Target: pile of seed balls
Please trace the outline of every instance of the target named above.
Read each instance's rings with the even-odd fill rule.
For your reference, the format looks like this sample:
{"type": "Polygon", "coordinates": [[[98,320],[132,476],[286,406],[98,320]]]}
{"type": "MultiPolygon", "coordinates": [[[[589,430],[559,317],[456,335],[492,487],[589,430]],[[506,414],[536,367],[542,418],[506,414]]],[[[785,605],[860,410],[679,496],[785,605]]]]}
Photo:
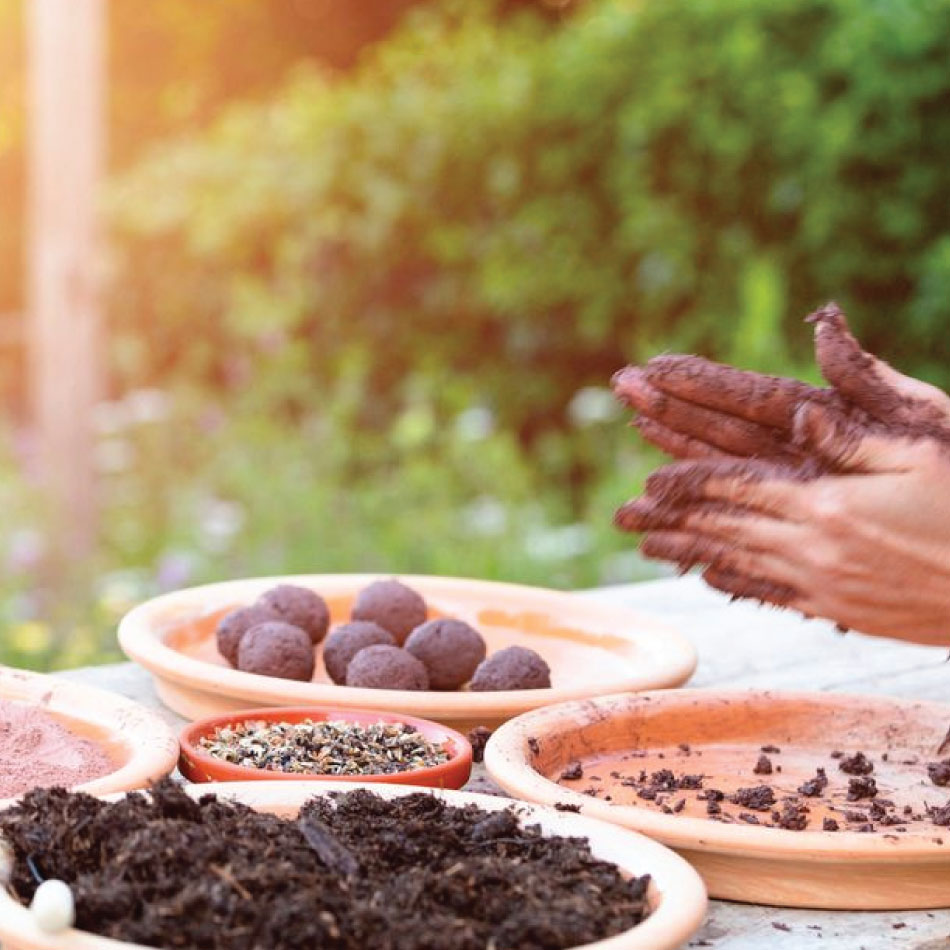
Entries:
{"type": "Polygon", "coordinates": [[[330,632],[330,611],[324,599],[311,589],[284,584],[267,591],[252,605],[231,611],[220,620],[216,632],[218,650],[231,665],[245,672],[304,681],[311,679],[316,665],[314,646],[324,641],[322,654],[327,673],[333,683],[354,687],[407,690],[456,690],[468,683],[473,691],[518,690],[550,687],[550,669],[536,652],[520,646],[511,646],[487,656],[487,645],[479,632],[465,622],[450,618],[428,619],[428,607],[422,595],[395,579],[376,581],[357,593],[349,622],[338,625],[330,632]]]}

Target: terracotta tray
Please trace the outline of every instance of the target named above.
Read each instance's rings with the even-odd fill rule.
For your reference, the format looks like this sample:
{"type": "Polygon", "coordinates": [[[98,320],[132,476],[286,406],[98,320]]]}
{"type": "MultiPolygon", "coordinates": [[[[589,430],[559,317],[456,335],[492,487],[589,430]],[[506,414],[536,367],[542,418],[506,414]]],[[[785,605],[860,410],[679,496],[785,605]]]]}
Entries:
{"type": "Polygon", "coordinates": [[[226,714],[194,722],[181,731],[179,769],[186,779],[192,782],[307,781],[323,783],[329,781],[349,781],[367,784],[383,783],[455,789],[461,789],[470,778],[473,756],[472,747],[465,736],[440,724],[418,718],[375,711],[306,706],[302,707],[269,707],[226,714]],[[314,721],[341,720],[369,725],[381,722],[393,722],[412,727],[429,741],[444,746],[449,760],[438,765],[399,772],[368,774],[349,777],[276,771],[233,764],[202,750],[201,739],[212,736],[220,728],[246,722],[262,720],[268,722],[298,723],[308,720],[314,721]]]}
{"type": "Polygon", "coordinates": [[[847,801],[850,779],[831,752],[864,752],[873,763],[879,798],[894,802],[886,810],[902,819],[905,805],[918,814],[948,804],[950,787],[938,787],[929,780],[926,764],[950,755],[937,753],[950,725],[950,706],[872,697],[827,694],[682,690],[674,692],[616,696],[565,704],[528,713],[504,725],[489,741],[484,762],[491,776],[512,795],[538,803],[568,802],[580,806],[582,813],[640,831],[678,850],[702,874],[712,897],[785,906],[848,909],[904,909],[946,907],[950,898],[950,827],[938,827],[928,818],[891,826],[872,820],[873,833],[860,832],[861,821],[847,819],[845,812],[869,812],[870,800],[847,801]],[[806,831],[770,827],[772,809],[758,812],[727,801],[738,789],[771,785],[780,810],[787,795],[808,806],[806,831]],[[703,790],[671,791],[650,802],[639,796],[641,770],[649,776],[662,769],[702,776],[703,790]],[[825,767],[829,786],[817,797],[804,797],[796,790],[825,767]],[[710,788],[725,792],[721,820],[709,819],[703,794],[710,788]],[[768,755],[774,770],[769,776],[753,772],[765,745],[781,749],[768,755]],[[822,830],[825,817],[838,821],[841,831],[822,830]],[[740,812],[762,823],[749,825],[740,812]]]}
{"type": "Polygon", "coordinates": [[[242,672],[229,667],[216,650],[214,632],[218,619],[231,608],[252,603],[261,593],[281,582],[311,587],[327,599],[334,624],[348,620],[355,593],[379,577],[367,575],[314,575],[233,581],[184,590],[157,598],[132,610],[119,625],[119,641],[125,653],[154,674],[159,695],[168,706],[191,720],[256,705],[326,705],[383,709],[436,720],[463,730],[479,725],[494,726],[525,711],[550,703],[626,690],[640,690],[676,686],[686,681],[695,668],[696,652],[678,632],[628,610],[594,603],[567,593],[508,584],[446,578],[408,576],[401,579],[419,591],[430,605],[430,616],[457,616],[480,629],[491,651],[516,643],[532,647],[546,659],[552,670],[552,689],[490,692],[412,692],[349,688],[330,683],[319,655],[313,682],[297,682],[242,672]]]}
{"type": "MultiPolygon", "coordinates": [[[[650,873],[652,879],[650,895],[653,911],[645,922],[613,938],[586,945],[582,950],[670,950],[681,945],[698,929],[706,913],[706,895],[700,878],[688,864],[669,850],[643,836],[579,816],[517,803],[521,824],[539,824],[546,833],[588,838],[595,857],[615,863],[628,874],[650,873]]],[[[302,804],[315,795],[364,787],[387,799],[422,791],[430,792],[456,805],[475,804],[488,811],[502,810],[513,803],[493,796],[400,786],[325,783],[316,790],[313,784],[305,782],[278,783],[253,782],[245,783],[223,783],[214,787],[214,792],[279,815],[294,817],[302,804]]],[[[0,937],[6,950],[148,950],[140,945],[116,941],[72,929],[53,937],[37,930],[28,911],[0,888],[0,937]]],[[[208,793],[208,787],[199,785],[187,789],[195,798],[208,793]]]]}
{"type": "MultiPolygon", "coordinates": [[[[155,713],[129,699],[107,691],[41,674],[0,665],[0,697],[17,702],[41,706],[74,733],[93,740],[103,747],[115,763],[115,770],[100,778],[76,786],[76,790],[98,794],[142,788],[151,782],[170,773],[176,766],[179,753],[177,738],[171,728],[155,713]]],[[[10,803],[11,799],[0,799],[0,808],[10,803]]]]}

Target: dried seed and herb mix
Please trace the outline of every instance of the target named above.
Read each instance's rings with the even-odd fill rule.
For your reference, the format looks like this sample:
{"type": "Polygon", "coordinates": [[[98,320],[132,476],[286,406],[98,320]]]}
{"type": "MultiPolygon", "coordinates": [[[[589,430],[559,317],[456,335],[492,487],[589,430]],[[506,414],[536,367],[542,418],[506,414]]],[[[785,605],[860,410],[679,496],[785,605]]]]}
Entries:
{"type": "Polygon", "coordinates": [[[310,800],[295,819],[284,819],[206,795],[197,802],[167,780],[155,787],[152,797],[134,793],[113,804],[60,789],[34,791],[0,816],[0,832],[12,845],[15,858],[11,886],[16,898],[28,903],[38,885],[31,866],[41,877],[64,879],[74,890],[77,927],[111,938],[183,950],[309,950],[313,948],[401,950],[482,950],[492,946],[509,950],[561,950],[600,940],[633,927],[647,915],[647,877],[626,879],[614,865],[594,859],[584,839],[543,836],[537,827],[520,827],[513,811],[489,812],[475,806],[453,807],[428,794],[418,793],[387,801],[365,790],[310,800]]]}
{"type": "Polygon", "coordinates": [[[444,744],[432,743],[410,725],[399,723],[364,724],[342,721],[315,721],[307,719],[298,723],[257,721],[247,721],[216,729],[213,735],[200,738],[198,745],[205,752],[233,765],[290,773],[333,775],[387,774],[441,765],[450,759],[444,744]]]}

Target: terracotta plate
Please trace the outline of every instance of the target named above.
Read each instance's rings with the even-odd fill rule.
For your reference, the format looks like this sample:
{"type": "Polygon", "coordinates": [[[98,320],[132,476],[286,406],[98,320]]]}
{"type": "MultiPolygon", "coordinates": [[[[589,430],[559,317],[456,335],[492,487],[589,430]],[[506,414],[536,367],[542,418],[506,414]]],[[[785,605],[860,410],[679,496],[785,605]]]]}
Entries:
{"type": "Polygon", "coordinates": [[[644,690],[679,685],[689,678],[696,664],[695,650],[678,632],[626,609],[599,604],[567,593],[508,584],[446,578],[408,576],[401,579],[419,591],[430,605],[430,616],[456,616],[476,626],[486,638],[490,652],[515,643],[536,649],[552,667],[552,689],[490,692],[412,692],[349,688],[330,683],[319,656],[313,682],[295,682],[233,670],[217,652],[214,636],[216,622],[228,609],[252,603],[261,593],[282,582],[311,587],[327,599],[334,624],[348,620],[355,594],[378,577],[366,575],[318,575],[231,581],[172,593],[138,606],[125,617],[119,627],[119,642],[127,655],[155,674],[157,691],[167,705],[189,719],[203,718],[253,705],[295,705],[314,704],[382,709],[436,720],[464,730],[476,725],[494,726],[529,709],[555,702],[625,690],[644,690]]]}
{"type": "MultiPolygon", "coordinates": [[[[41,706],[74,733],[99,743],[115,762],[115,770],[102,777],[76,786],[76,790],[97,794],[143,788],[151,782],[170,773],[176,767],[179,751],[177,738],[171,728],[155,713],[129,699],[107,691],[37,673],[0,666],[0,697],[16,702],[41,706]]],[[[0,807],[10,803],[10,799],[0,799],[0,807]]]]}
{"type": "MultiPolygon", "coordinates": [[[[671,950],[686,941],[700,926],[706,911],[706,895],[700,878],[688,864],[666,848],[642,836],[572,814],[567,814],[515,802],[522,824],[539,824],[546,833],[588,838],[595,857],[617,864],[626,874],[651,874],[652,915],[639,925],[615,937],[585,945],[584,950],[671,950]]],[[[502,810],[514,803],[493,796],[401,786],[325,783],[316,790],[313,784],[305,782],[280,783],[252,782],[217,784],[213,792],[283,816],[294,816],[303,803],[315,795],[364,787],[387,799],[422,791],[430,792],[455,805],[475,804],[488,811],[502,810]]],[[[147,950],[140,945],[111,940],[71,929],[52,937],[37,930],[27,910],[0,888],[0,936],[5,950],[147,950]]],[[[195,797],[209,793],[206,785],[187,789],[195,797]]]]}
{"type": "Polygon", "coordinates": [[[580,805],[582,813],[640,831],[678,850],[702,873],[712,897],[787,906],[851,909],[901,909],[946,907],[950,893],[950,828],[937,824],[928,809],[944,808],[950,800],[950,788],[933,784],[926,764],[949,757],[950,752],[937,753],[950,725],[950,706],[873,697],[827,694],[682,690],[676,692],[612,696],[534,711],[505,724],[489,741],[484,762],[493,778],[514,796],[541,803],[565,801],[580,805]],[[652,802],[638,793],[658,783],[649,777],[666,768],[678,783],[685,776],[701,776],[702,789],[661,790],[652,802]],[[761,810],[728,801],[740,789],[770,785],[777,803],[761,810]],[[783,812],[788,800],[807,807],[805,831],[773,827],[773,811],[783,812]],[[860,750],[874,766],[869,777],[846,773],[840,764],[860,750]],[[849,799],[852,779],[874,778],[878,796],[849,799]],[[812,798],[797,790],[824,767],[828,786],[812,798]],[[718,820],[707,816],[709,788],[725,793],[718,820]],[[761,755],[767,755],[773,770],[769,775],[754,772],[761,755]],[[839,831],[823,831],[825,818],[837,822],[839,831]],[[763,753],[767,745],[781,750],[763,753]]]}

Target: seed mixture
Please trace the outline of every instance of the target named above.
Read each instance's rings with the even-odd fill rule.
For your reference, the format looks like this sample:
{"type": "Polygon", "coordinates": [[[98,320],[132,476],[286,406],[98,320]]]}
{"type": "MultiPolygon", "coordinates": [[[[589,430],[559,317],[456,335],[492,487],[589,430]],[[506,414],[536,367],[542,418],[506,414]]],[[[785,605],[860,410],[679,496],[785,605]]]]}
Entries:
{"type": "Polygon", "coordinates": [[[450,756],[444,745],[432,743],[410,725],[399,723],[362,724],[343,721],[315,721],[308,719],[298,723],[257,721],[247,721],[216,729],[214,735],[200,738],[198,745],[206,753],[233,765],[296,774],[345,775],[389,774],[445,764],[450,756]]]}
{"type": "Polygon", "coordinates": [[[456,807],[423,792],[386,800],[363,789],[310,800],[295,819],[281,818],[207,795],[196,801],[167,779],[147,796],[135,792],[113,803],[59,789],[31,791],[18,805],[0,814],[0,831],[15,852],[10,888],[17,899],[28,904],[37,888],[37,877],[62,879],[72,887],[77,927],[111,938],[179,950],[311,950],[317,946],[329,950],[487,950],[564,950],[610,937],[636,925],[648,915],[648,876],[626,878],[615,865],[594,858],[585,839],[543,835],[537,826],[520,826],[515,810],[487,811],[472,805],[456,807]]]}

